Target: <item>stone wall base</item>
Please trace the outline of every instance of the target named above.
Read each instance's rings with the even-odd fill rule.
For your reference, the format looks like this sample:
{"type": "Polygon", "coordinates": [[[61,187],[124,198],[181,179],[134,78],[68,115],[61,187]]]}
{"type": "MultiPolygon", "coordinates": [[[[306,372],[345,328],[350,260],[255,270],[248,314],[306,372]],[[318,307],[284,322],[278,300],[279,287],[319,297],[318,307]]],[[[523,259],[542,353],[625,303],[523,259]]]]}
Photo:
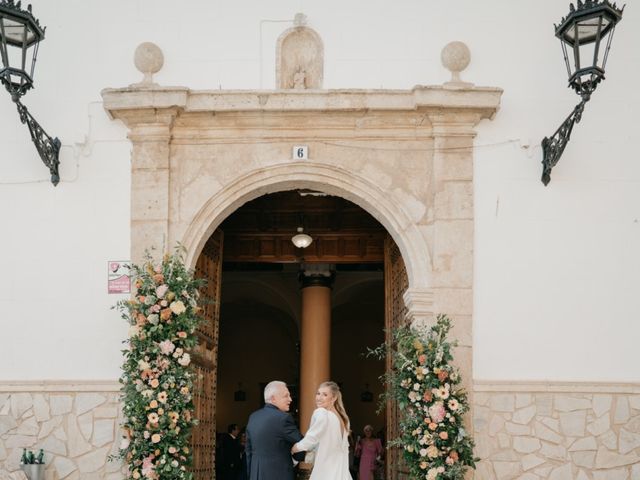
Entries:
{"type": "Polygon", "coordinates": [[[0,382],[0,479],[23,479],[19,461],[24,448],[37,452],[41,447],[45,452],[45,480],[91,480],[96,479],[119,480],[123,478],[121,462],[107,461],[108,455],[116,454],[121,439],[117,429],[120,423],[119,386],[118,382],[57,382],[0,382]]]}
{"type": "MultiPolygon", "coordinates": [[[[473,478],[480,480],[504,480],[509,479],[532,480],[640,480],[640,384],[475,382],[473,396],[473,417],[476,454],[481,460],[473,478]]],[[[92,480],[97,479],[120,480],[124,477],[121,463],[107,461],[108,456],[117,453],[120,438],[118,431],[121,415],[118,399],[120,385],[116,382],[0,382],[0,480],[23,478],[18,463],[24,447],[33,450],[44,449],[46,462],[46,480],[92,480]]]]}
{"type": "Polygon", "coordinates": [[[473,414],[476,455],[482,458],[474,478],[485,480],[513,479],[532,480],[542,479],[561,480],[640,480],[640,385],[634,384],[540,383],[536,384],[514,383],[475,382],[474,389],[473,414]]]}

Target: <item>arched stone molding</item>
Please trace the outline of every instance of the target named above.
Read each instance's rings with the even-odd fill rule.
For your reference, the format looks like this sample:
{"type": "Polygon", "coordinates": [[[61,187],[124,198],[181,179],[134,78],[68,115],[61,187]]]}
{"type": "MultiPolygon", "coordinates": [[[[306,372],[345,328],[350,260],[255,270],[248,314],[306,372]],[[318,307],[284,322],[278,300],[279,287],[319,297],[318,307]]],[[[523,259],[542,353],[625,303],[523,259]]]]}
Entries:
{"type": "Polygon", "coordinates": [[[430,257],[425,239],[417,225],[401,204],[378,186],[354,172],[343,169],[333,165],[297,162],[286,164],[276,165],[248,173],[231,183],[209,199],[192,220],[183,237],[182,243],[187,250],[187,263],[193,267],[201,251],[209,237],[225,218],[247,202],[266,194],[301,188],[313,189],[344,198],[360,206],[380,222],[387,230],[399,247],[406,265],[410,288],[420,291],[429,292],[431,274],[430,257]]]}

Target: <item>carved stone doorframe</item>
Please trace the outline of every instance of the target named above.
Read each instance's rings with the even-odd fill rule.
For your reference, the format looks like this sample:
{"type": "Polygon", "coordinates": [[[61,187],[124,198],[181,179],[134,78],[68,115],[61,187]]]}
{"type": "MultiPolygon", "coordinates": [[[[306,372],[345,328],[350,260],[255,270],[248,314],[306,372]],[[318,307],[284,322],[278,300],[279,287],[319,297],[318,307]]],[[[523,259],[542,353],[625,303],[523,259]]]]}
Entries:
{"type": "Polygon", "coordinates": [[[472,381],[471,358],[473,278],[473,142],[476,126],[482,119],[491,119],[499,106],[502,90],[464,85],[452,86],[416,87],[411,90],[286,90],[264,91],[196,91],[151,85],[103,90],[104,106],[111,118],[122,120],[129,129],[131,144],[131,259],[139,261],[145,249],[155,246],[160,252],[179,242],[187,247],[189,262],[193,267],[207,239],[225,218],[247,201],[268,193],[299,188],[309,188],[340,196],[362,207],[384,225],[398,245],[406,265],[409,285],[404,297],[410,321],[428,322],[436,312],[448,313],[454,320],[454,335],[460,341],[456,356],[468,388],[472,381]],[[308,146],[308,160],[292,160],[292,148],[298,145],[308,146]]]}

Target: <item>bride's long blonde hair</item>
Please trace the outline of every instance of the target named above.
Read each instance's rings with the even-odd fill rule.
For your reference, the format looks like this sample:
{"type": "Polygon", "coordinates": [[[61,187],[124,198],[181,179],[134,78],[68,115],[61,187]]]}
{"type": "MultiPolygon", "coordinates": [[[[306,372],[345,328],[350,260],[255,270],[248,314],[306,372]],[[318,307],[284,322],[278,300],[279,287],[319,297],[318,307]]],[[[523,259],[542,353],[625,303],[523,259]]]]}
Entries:
{"type": "Polygon", "coordinates": [[[335,409],[342,421],[346,430],[349,431],[350,427],[349,417],[348,416],[345,409],[342,398],[342,395],[338,384],[332,381],[327,381],[320,384],[319,388],[326,387],[330,389],[335,399],[334,406],[335,409]]]}

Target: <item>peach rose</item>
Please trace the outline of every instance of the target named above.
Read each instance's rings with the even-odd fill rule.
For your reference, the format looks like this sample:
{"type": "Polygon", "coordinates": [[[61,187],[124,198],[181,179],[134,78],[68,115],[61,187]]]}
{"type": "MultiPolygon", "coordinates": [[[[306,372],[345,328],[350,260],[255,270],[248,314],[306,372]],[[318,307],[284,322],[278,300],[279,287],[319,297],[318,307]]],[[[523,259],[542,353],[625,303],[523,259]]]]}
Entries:
{"type": "Polygon", "coordinates": [[[448,433],[445,431],[443,431],[439,433],[439,435],[440,439],[445,440],[449,439],[448,438],[448,433]]]}
{"type": "Polygon", "coordinates": [[[152,443],[156,443],[160,442],[161,438],[161,435],[158,433],[156,433],[152,435],[151,438],[152,443]]]}

